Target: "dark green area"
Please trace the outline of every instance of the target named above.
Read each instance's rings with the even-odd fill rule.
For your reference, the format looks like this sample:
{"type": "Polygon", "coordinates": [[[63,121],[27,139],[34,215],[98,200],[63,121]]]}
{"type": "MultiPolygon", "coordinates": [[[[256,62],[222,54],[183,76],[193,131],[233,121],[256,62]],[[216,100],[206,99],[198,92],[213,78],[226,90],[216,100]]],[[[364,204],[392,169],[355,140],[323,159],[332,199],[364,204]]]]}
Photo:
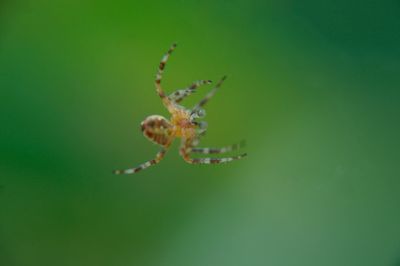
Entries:
{"type": "MultiPolygon", "coordinates": [[[[65,266],[186,265],[195,266],[214,265],[335,266],[400,265],[400,191],[399,146],[400,28],[400,5],[398,1],[200,1],[196,0],[166,1],[69,1],[1,1],[0,9],[0,266],[65,266]],[[138,125],[150,113],[168,116],[155,92],[153,80],[161,56],[175,40],[179,45],[166,68],[164,86],[169,93],[198,79],[218,79],[227,73],[228,79],[207,107],[209,129],[202,146],[222,146],[247,138],[248,158],[228,165],[189,166],[179,157],[176,143],[161,164],[133,176],[112,176],[112,169],[134,166],[153,157],[158,149],[141,135],[138,125]]],[[[189,106],[194,105],[211,87],[205,87],[185,102],[189,106]]]]}

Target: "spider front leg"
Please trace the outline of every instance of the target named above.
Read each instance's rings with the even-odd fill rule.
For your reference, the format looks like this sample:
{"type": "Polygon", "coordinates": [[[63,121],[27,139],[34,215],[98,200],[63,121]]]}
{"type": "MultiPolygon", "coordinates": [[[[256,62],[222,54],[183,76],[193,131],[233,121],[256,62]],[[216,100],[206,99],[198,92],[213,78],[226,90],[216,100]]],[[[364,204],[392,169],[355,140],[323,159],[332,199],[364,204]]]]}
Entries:
{"type": "Polygon", "coordinates": [[[199,81],[195,81],[192,85],[184,89],[178,90],[168,96],[170,100],[175,102],[177,103],[181,102],[184,98],[190,95],[195,92],[198,87],[209,84],[213,81],[209,80],[200,80],[199,81]]]}
{"type": "Polygon", "coordinates": [[[210,100],[214,95],[217,90],[222,84],[226,78],[226,76],[223,76],[222,78],[210,92],[192,109],[192,114],[196,112],[210,100]]]}
{"type": "Polygon", "coordinates": [[[207,122],[203,121],[198,121],[200,122],[194,121],[193,123],[199,128],[196,131],[196,137],[193,138],[191,145],[193,147],[197,146],[199,144],[200,140],[201,137],[205,136],[208,126],[207,122]]]}
{"type": "Polygon", "coordinates": [[[190,163],[191,164],[217,164],[230,162],[232,161],[241,159],[247,155],[246,153],[240,155],[222,158],[191,158],[190,155],[193,149],[192,146],[192,141],[190,140],[184,140],[180,149],[180,154],[186,162],[190,163]]]}
{"type": "Polygon", "coordinates": [[[163,90],[161,85],[162,75],[164,71],[165,66],[171,54],[174,50],[176,48],[176,44],[174,43],[169,49],[168,51],[163,57],[159,65],[155,81],[156,90],[162,101],[165,107],[170,111],[173,109],[173,105],[171,101],[168,96],[167,97],[165,93],[163,90]]]}
{"type": "Polygon", "coordinates": [[[155,158],[139,165],[138,167],[126,169],[124,170],[114,170],[113,173],[116,174],[133,174],[138,172],[149,167],[158,163],[162,160],[164,156],[167,151],[169,146],[167,146],[162,149],[162,150],[158,152],[155,158]]]}

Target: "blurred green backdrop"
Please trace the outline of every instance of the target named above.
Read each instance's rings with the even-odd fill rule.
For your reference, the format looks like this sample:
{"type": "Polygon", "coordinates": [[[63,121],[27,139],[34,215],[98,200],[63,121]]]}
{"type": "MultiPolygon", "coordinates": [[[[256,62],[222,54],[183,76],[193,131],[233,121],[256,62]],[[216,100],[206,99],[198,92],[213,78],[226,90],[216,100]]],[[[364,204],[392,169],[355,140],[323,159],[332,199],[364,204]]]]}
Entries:
{"type": "MultiPolygon", "coordinates": [[[[249,1],[243,0],[221,1],[88,1],[8,0],[0,3],[0,266],[58,265],[62,266],[189,265],[272,265],[276,266],[301,265],[400,265],[400,178],[399,163],[400,1],[249,1]],[[207,107],[208,135],[203,139],[202,146],[222,146],[247,138],[248,158],[226,165],[196,166],[188,165],[179,157],[176,143],[161,164],[133,176],[112,176],[111,170],[136,165],[153,157],[158,149],[141,135],[138,124],[149,114],[167,115],[154,91],[153,80],[161,56],[175,40],[179,44],[166,69],[164,85],[169,93],[198,79],[217,80],[226,73],[229,78],[207,107]]],[[[201,88],[199,92],[184,103],[194,105],[210,88],[201,88]]]]}

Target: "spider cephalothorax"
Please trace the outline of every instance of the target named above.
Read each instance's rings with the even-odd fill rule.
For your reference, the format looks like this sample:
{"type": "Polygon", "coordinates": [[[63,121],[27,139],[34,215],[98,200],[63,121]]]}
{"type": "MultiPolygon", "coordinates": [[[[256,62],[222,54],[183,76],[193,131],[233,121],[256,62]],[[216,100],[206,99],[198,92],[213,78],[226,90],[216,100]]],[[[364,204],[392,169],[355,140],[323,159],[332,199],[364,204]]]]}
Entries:
{"type": "Polygon", "coordinates": [[[115,170],[114,174],[132,174],[144,169],[161,161],[172,142],[176,138],[182,138],[180,154],[187,163],[195,164],[224,163],[243,158],[246,154],[236,156],[221,158],[191,158],[189,154],[194,153],[208,154],[212,153],[217,154],[229,152],[237,149],[243,146],[243,142],[233,145],[221,148],[197,148],[200,139],[206,131],[208,123],[198,120],[205,117],[205,110],[202,108],[215,93],[217,89],[221,86],[226,77],[223,77],[209,93],[195,106],[191,109],[187,109],[179,104],[184,98],[195,92],[198,87],[203,85],[210,84],[211,80],[202,80],[194,82],[192,85],[184,89],[178,90],[167,96],[164,92],[161,86],[162,75],[167,61],[170,55],[177,45],[173,44],[166,54],[165,54],[160,63],[155,82],[156,90],[164,105],[171,115],[170,121],[159,115],[152,115],[146,118],[141,124],[141,129],[145,137],[163,148],[157,153],[156,158],[148,161],[142,164],[137,167],[123,170],[115,170]]]}

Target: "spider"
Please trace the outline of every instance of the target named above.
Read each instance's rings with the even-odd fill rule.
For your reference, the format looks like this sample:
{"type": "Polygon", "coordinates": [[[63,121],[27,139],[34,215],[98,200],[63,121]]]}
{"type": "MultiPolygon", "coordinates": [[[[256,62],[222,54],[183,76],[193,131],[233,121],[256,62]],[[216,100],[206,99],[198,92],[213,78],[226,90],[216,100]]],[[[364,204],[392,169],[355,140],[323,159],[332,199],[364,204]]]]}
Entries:
{"type": "Polygon", "coordinates": [[[200,139],[205,133],[207,129],[207,123],[204,121],[197,121],[205,116],[205,110],[202,108],[215,93],[227,77],[225,75],[208,94],[196,105],[191,109],[187,109],[178,104],[185,98],[195,92],[199,86],[210,84],[211,80],[200,80],[195,82],[190,86],[184,89],[178,90],[167,96],[161,86],[162,75],[168,59],[176,47],[174,43],[162,58],[158,70],[155,81],[156,91],[161,99],[163,104],[171,115],[170,121],[159,115],[152,115],[147,117],[141,124],[141,130],[146,138],[162,147],[153,159],[143,163],[136,167],[123,170],[114,170],[114,174],[133,174],[158,163],[162,160],[174,139],[177,138],[182,138],[181,146],[179,152],[185,161],[191,164],[214,164],[225,163],[240,159],[246,156],[246,153],[235,156],[223,158],[191,158],[190,153],[209,154],[220,154],[236,150],[244,146],[244,140],[240,143],[220,148],[203,148],[197,147],[200,139]]]}

